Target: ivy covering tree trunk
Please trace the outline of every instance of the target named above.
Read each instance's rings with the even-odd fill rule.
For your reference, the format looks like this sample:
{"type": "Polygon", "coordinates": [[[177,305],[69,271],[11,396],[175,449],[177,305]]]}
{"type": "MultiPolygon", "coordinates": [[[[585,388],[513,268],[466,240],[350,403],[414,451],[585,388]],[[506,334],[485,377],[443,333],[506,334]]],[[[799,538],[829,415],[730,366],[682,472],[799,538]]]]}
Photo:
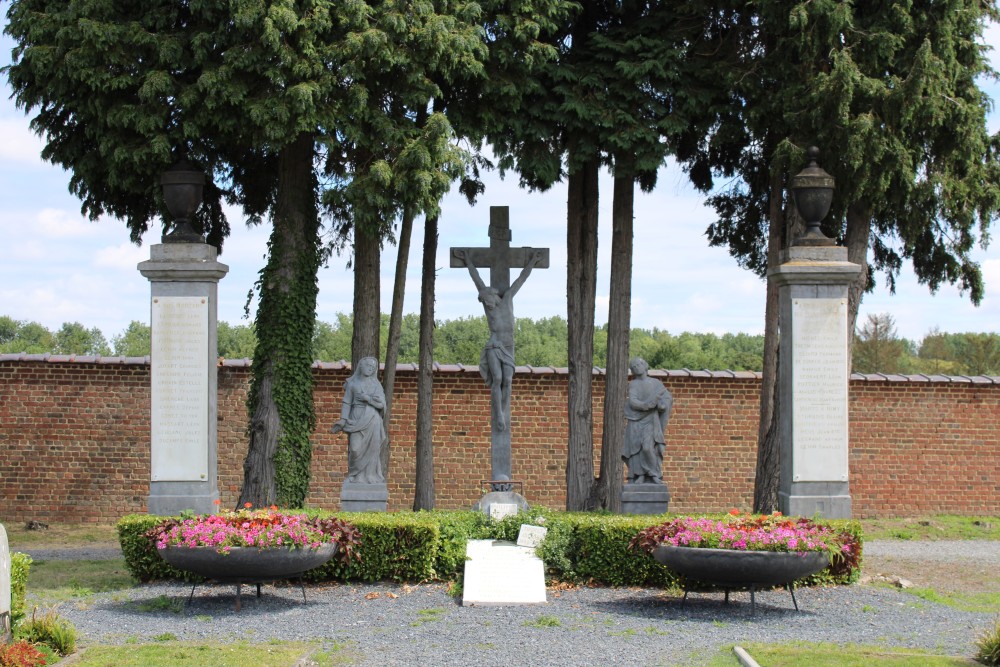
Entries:
{"type": "Polygon", "coordinates": [[[259,302],[255,324],[257,335],[248,400],[249,422],[249,448],[244,464],[244,482],[238,503],[261,507],[276,504],[283,507],[303,507],[309,486],[311,455],[310,438],[315,425],[312,391],[312,342],[318,289],[317,274],[321,257],[318,217],[315,200],[314,147],[312,135],[303,133],[281,151],[278,161],[278,181],[267,263],[258,280],[259,302]]]}

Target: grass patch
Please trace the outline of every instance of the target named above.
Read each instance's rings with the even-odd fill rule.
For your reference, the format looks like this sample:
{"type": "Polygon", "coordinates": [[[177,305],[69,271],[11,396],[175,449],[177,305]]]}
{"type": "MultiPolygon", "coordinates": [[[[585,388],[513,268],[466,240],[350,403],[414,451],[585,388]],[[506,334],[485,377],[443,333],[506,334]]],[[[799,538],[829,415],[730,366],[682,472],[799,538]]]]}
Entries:
{"type": "MultiPolygon", "coordinates": [[[[937,655],[913,649],[892,649],[880,647],[829,643],[791,642],[782,644],[748,644],[743,647],[759,664],[771,667],[798,667],[802,665],[813,667],[871,667],[871,665],[909,667],[964,667],[977,664],[966,658],[937,655]]],[[[740,664],[730,650],[730,654],[733,658],[731,664],[740,664]]]]}
{"type": "Polygon", "coordinates": [[[123,558],[114,560],[36,560],[30,566],[27,584],[29,595],[36,601],[47,604],[52,604],[82,598],[97,592],[122,590],[134,586],[137,582],[128,574],[123,558]]]}
{"type": "Polygon", "coordinates": [[[992,540],[1000,540],[1000,517],[970,517],[946,515],[936,515],[928,517],[881,519],[861,519],[865,540],[964,540],[969,539],[992,540]]]}
{"type": "Polygon", "coordinates": [[[941,592],[934,589],[917,587],[918,588],[903,589],[903,592],[911,594],[925,600],[965,611],[984,613],[1000,612],[1000,592],[963,593],[959,592],[941,592]]]}
{"type": "Polygon", "coordinates": [[[47,529],[31,530],[25,529],[25,522],[13,523],[1,520],[7,531],[10,551],[19,551],[24,549],[59,548],[69,548],[101,545],[102,546],[117,547],[119,543],[115,524],[102,525],[92,524],[64,524],[50,523],[47,529]]]}
{"type": "Polygon", "coordinates": [[[184,607],[184,603],[181,599],[169,597],[165,595],[159,595],[157,597],[135,603],[135,608],[139,611],[145,613],[167,612],[176,613],[181,613],[184,607]]]}
{"type": "Polygon", "coordinates": [[[286,667],[306,658],[323,667],[352,664],[357,662],[354,657],[345,653],[342,645],[325,646],[321,651],[317,644],[297,642],[283,642],[258,645],[243,643],[221,645],[182,642],[167,644],[144,644],[125,646],[94,646],[89,648],[74,661],[74,667],[104,667],[111,665],[124,667],[286,667]]]}
{"type": "Polygon", "coordinates": [[[561,623],[560,619],[556,617],[547,615],[542,615],[533,620],[524,621],[523,626],[527,627],[544,628],[560,627],[561,623]]]}
{"type": "Polygon", "coordinates": [[[442,608],[429,608],[427,609],[422,609],[417,611],[417,620],[409,624],[413,627],[418,627],[425,624],[440,621],[446,610],[442,608]]]}

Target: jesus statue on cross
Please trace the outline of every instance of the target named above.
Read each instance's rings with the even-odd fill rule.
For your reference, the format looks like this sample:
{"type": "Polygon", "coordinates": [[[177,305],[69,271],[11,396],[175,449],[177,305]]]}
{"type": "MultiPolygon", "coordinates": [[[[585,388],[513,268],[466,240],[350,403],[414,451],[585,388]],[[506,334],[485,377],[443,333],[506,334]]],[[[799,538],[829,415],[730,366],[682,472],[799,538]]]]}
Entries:
{"type": "Polygon", "coordinates": [[[511,461],[511,386],[515,368],[513,298],[528,278],[532,270],[548,268],[549,258],[548,248],[510,247],[509,211],[507,207],[495,206],[490,208],[489,247],[452,248],[450,266],[454,268],[467,268],[478,290],[479,300],[483,305],[491,335],[480,356],[480,372],[490,389],[491,399],[491,474],[493,491],[509,491],[512,470],[511,461]],[[476,267],[489,268],[490,278],[488,287],[476,267]],[[521,273],[511,285],[510,268],[522,268],[521,273]]]}
{"type": "Polygon", "coordinates": [[[543,254],[537,250],[532,253],[526,266],[512,285],[501,294],[497,288],[486,286],[474,265],[468,261],[465,249],[453,249],[453,256],[467,267],[479,293],[479,301],[483,304],[491,336],[480,354],[480,371],[491,391],[493,422],[499,431],[507,430],[506,417],[509,413],[511,384],[515,367],[514,352],[514,329],[513,298],[527,279],[534,267],[542,261],[543,254]]]}

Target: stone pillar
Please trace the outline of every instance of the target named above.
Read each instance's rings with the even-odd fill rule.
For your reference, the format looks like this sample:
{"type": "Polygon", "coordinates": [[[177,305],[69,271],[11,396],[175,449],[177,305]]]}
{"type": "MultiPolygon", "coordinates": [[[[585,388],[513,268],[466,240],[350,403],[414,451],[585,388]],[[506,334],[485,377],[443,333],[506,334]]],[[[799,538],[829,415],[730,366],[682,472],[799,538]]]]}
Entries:
{"type": "Polygon", "coordinates": [[[216,513],[219,496],[217,476],[217,292],[218,282],[228,273],[228,266],[218,262],[216,248],[205,243],[175,242],[151,246],[151,259],[138,265],[138,271],[151,282],[151,475],[148,512],[155,515],[176,515],[186,509],[202,514],[216,513]]]}
{"type": "Polygon", "coordinates": [[[788,250],[781,265],[770,273],[779,286],[779,316],[781,335],[778,387],[779,401],[778,415],[780,464],[779,505],[783,514],[810,517],[818,514],[826,518],[849,518],[851,514],[848,462],[848,386],[850,371],[848,316],[848,287],[862,269],[859,265],[848,262],[846,248],[830,245],[820,246],[798,245],[788,250]]]}

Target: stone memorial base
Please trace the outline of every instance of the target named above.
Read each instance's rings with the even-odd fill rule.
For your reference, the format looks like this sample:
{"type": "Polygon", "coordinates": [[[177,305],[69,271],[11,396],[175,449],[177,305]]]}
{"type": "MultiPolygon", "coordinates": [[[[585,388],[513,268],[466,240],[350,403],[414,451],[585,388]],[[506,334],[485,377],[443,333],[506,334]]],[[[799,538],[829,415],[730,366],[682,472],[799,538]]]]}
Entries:
{"type": "Polygon", "coordinates": [[[512,491],[492,491],[485,494],[477,504],[472,507],[473,511],[479,511],[498,519],[509,514],[528,511],[530,507],[525,498],[519,493],[512,491]]]}
{"type": "Polygon", "coordinates": [[[642,514],[647,515],[667,513],[670,497],[668,486],[662,483],[626,483],[621,494],[622,506],[622,512],[628,514],[642,514]]]}
{"type": "Polygon", "coordinates": [[[386,483],[358,483],[344,482],[340,498],[340,507],[342,511],[363,512],[368,511],[383,512],[387,511],[388,490],[386,483]]]}
{"type": "Polygon", "coordinates": [[[218,502],[219,498],[218,491],[208,482],[186,482],[152,481],[150,485],[150,491],[147,501],[147,514],[161,516],[177,516],[186,511],[190,511],[196,514],[216,514],[219,510],[218,502]]]}
{"type": "Polygon", "coordinates": [[[465,564],[463,588],[463,606],[487,606],[537,604],[547,604],[544,574],[544,562],[535,555],[534,547],[523,547],[509,542],[488,540],[470,540],[467,544],[467,560],[465,564]]]}
{"type": "Polygon", "coordinates": [[[794,482],[789,491],[779,491],[778,497],[780,510],[785,516],[820,517],[827,519],[852,519],[852,501],[847,482],[794,482]]]}

